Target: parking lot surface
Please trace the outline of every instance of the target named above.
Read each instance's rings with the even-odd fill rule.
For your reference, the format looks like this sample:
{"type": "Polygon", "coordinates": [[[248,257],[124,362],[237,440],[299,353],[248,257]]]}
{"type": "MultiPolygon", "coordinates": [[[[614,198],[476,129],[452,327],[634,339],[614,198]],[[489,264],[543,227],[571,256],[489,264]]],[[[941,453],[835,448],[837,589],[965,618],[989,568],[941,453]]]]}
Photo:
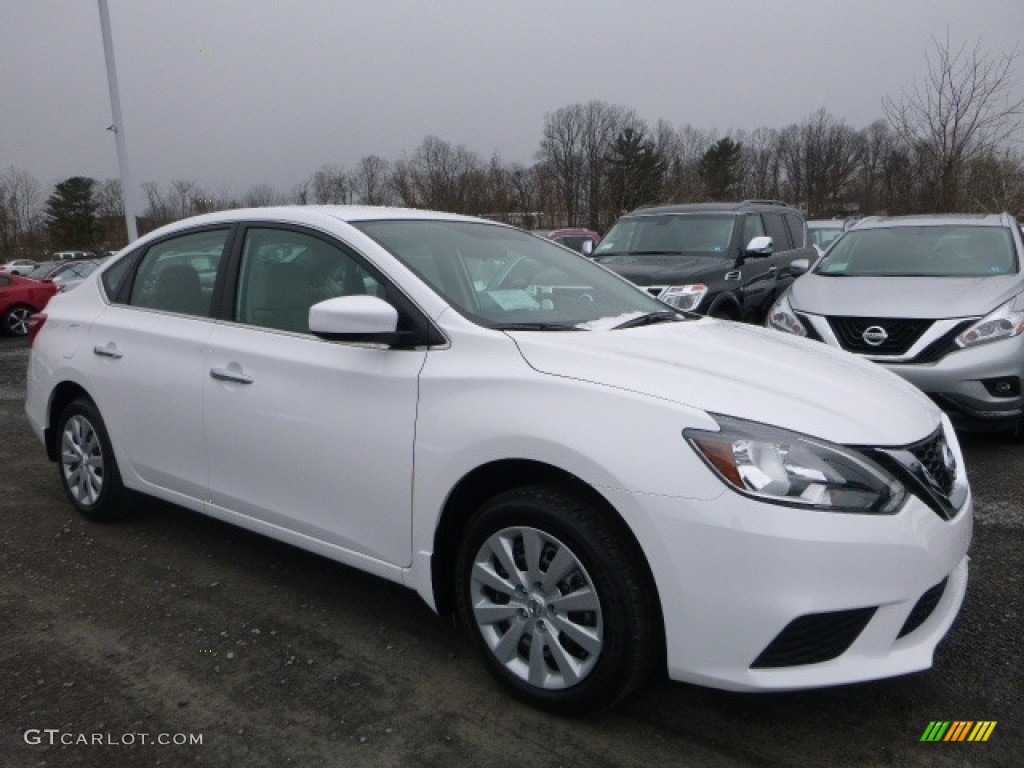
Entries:
{"type": "Polygon", "coordinates": [[[28,347],[22,339],[0,338],[0,766],[154,766],[526,766],[1020,766],[1024,749],[1022,578],[1024,566],[1024,444],[1005,436],[965,437],[964,446],[977,507],[970,584],[963,610],[928,672],[875,683],[796,693],[733,694],[654,679],[616,709],[591,719],[565,720],[528,709],[504,693],[478,663],[462,633],[434,615],[413,592],[307,553],[161,502],[147,501],[132,519],[113,525],[93,524],[77,517],[22,412],[28,347]],[[996,721],[986,742],[921,742],[931,721],[996,721]]]}

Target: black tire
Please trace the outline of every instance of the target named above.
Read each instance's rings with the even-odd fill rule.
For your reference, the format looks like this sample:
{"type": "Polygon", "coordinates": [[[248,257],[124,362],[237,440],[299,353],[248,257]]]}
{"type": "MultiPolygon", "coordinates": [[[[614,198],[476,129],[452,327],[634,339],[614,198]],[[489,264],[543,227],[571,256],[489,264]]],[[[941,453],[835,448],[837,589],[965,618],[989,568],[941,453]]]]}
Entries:
{"type": "Polygon", "coordinates": [[[28,330],[28,318],[36,312],[33,308],[26,305],[14,305],[3,315],[2,326],[4,332],[10,335],[17,336],[23,336],[27,334],[28,330]]]}
{"type": "Polygon", "coordinates": [[[122,518],[130,513],[129,493],[123,485],[109,437],[99,411],[91,400],[80,398],[68,404],[61,413],[56,424],[56,433],[59,477],[70,501],[83,516],[94,521],[110,521],[122,518]]]}
{"type": "Polygon", "coordinates": [[[660,644],[655,591],[638,555],[603,510],[583,492],[556,485],[538,485],[510,490],[486,502],[469,522],[459,553],[456,570],[456,598],[459,617],[489,670],[518,697],[541,709],[568,716],[588,714],[609,707],[634,690],[652,671],[660,644]],[[531,575],[542,579],[529,584],[531,575]],[[531,652],[539,638],[538,653],[531,652]]]}

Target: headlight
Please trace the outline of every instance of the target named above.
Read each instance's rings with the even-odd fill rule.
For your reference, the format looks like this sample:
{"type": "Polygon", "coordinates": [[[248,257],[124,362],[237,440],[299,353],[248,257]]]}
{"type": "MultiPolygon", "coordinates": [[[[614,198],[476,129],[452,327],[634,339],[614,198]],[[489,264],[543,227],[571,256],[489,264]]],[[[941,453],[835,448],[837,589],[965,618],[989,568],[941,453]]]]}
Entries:
{"type": "Polygon", "coordinates": [[[769,312],[765,323],[767,327],[803,337],[808,337],[808,331],[793,310],[788,298],[788,294],[784,294],[775,303],[769,312]]]}
{"type": "Polygon", "coordinates": [[[975,323],[956,337],[955,342],[961,348],[971,347],[990,342],[1017,336],[1024,332],[1024,294],[1020,294],[1014,299],[1006,303],[975,323]]]}
{"type": "Polygon", "coordinates": [[[907,494],[902,484],[886,470],[857,450],[767,425],[713,414],[721,429],[718,433],[692,429],[684,430],[684,436],[720,478],[737,492],[768,502],[828,511],[876,514],[896,513],[907,494]]]}
{"type": "Polygon", "coordinates": [[[707,293],[708,287],[704,284],[688,284],[686,285],[668,286],[658,297],[660,301],[683,311],[694,311],[707,293]]]}

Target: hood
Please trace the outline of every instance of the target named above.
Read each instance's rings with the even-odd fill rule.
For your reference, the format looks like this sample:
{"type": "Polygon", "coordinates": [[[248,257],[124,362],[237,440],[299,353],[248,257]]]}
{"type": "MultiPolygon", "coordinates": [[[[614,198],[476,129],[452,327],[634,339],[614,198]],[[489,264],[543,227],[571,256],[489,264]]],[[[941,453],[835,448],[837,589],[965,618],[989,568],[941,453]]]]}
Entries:
{"type": "Polygon", "coordinates": [[[703,254],[673,254],[669,255],[619,254],[595,257],[594,261],[626,278],[635,284],[643,286],[669,284],[676,284],[687,281],[692,278],[733,268],[734,260],[722,252],[703,254]]]}
{"type": "Polygon", "coordinates": [[[807,274],[797,279],[791,287],[790,300],[794,309],[813,314],[833,316],[944,319],[983,316],[1024,290],[1024,282],[1019,275],[962,278],[942,277],[830,277],[813,274],[807,274]]]}
{"type": "Polygon", "coordinates": [[[608,331],[555,333],[533,332],[509,332],[529,365],[540,372],[625,389],[704,410],[774,425],[840,443],[883,446],[905,445],[928,436],[940,423],[939,410],[912,385],[874,364],[841,351],[764,328],[708,319],[608,331]]]}

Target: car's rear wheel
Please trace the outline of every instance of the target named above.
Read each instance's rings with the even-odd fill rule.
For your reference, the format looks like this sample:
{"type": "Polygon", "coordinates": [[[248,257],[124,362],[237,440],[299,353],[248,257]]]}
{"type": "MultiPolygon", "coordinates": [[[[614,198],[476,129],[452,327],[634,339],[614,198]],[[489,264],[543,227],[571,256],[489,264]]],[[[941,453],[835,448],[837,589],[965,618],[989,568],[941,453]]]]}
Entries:
{"type": "Polygon", "coordinates": [[[58,466],[62,484],[73,505],[86,517],[93,520],[104,521],[120,518],[129,512],[127,491],[123,485],[106,428],[96,406],[89,399],[76,399],[66,406],[59,417],[56,427],[58,443],[58,466]]]}
{"type": "Polygon", "coordinates": [[[27,335],[29,328],[29,318],[35,311],[31,307],[24,305],[17,305],[12,307],[4,314],[2,323],[4,331],[10,335],[19,336],[23,336],[27,335]]]}
{"type": "Polygon", "coordinates": [[[585,494],[562,486],[540,485],[511,490],[486,502],[470,522],[458,557],[456,595],[460,620],[467,627],[484,662],[500,681],[531,705],[564,715],[586,714],[611,705],[632,691],[652,670],[657,646],[657,615],[652,588],[635,551],[608,518],[608,512],[592,502],[585,494]]]}

